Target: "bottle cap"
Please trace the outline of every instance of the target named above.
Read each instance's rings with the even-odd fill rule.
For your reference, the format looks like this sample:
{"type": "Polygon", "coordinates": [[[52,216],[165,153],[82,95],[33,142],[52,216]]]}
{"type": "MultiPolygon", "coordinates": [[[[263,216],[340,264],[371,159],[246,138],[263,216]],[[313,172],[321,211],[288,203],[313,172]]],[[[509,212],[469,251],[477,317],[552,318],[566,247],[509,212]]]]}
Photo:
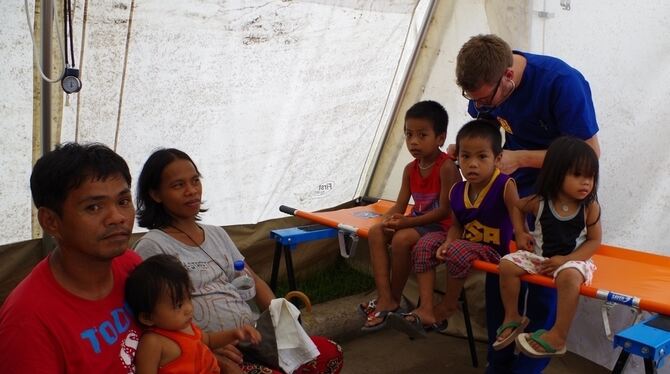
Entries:
{"type": "Polygon", "coordinates": [[[245,260],[236,260],[238,261],[234,261],[234,269],[235,271],[239,271],[243,270],[245,266],[244,261],[245,260]]]}

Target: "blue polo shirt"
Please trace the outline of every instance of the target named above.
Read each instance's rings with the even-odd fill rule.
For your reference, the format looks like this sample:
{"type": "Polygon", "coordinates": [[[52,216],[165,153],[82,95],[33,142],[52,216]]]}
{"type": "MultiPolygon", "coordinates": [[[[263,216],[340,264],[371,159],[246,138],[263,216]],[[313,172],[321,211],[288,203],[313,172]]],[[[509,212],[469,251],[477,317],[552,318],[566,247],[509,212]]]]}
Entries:
{"type": "MultiPolygon", "coordinates": [[[[571,135],[586,140],[594,136],[599,130],[589,84],[581,73],[563,61],[553,57],[513,51],[527,59],[521,82],[508,99],[489,113],[497,118],[506,132],[506,138],[504,149],[515,150],[546,150],[553,140],[563,135],[571,135]]],[[[526,196],[534,192],[534,185],[540,169],[522,168],[512,174],[518,184],[520,196],[526,196]]],[[[476,117],[477,112],[471,100],[468,109],[471,116],[476,117]]]]}

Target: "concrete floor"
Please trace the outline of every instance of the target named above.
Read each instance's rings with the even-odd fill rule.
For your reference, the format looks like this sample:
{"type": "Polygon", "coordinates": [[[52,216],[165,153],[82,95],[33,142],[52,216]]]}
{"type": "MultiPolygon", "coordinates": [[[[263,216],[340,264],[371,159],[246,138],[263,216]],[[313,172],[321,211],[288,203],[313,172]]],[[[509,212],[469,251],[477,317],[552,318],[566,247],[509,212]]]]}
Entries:
{"type": "MultiPolygon", "coordinates": [[[[344,351],[344,365],[343,374],[368,373],[372,374],[405,373],[419,373],[423,374],[438,373],[456,373],[460,374],[483,373],[486,365],[486,344],[480,342],[476,344],[479,363],[478,369],[472,366],[467,340],[463,338],[459,338],[433,333],[429,334],[427,339],[410,340],[404,335],[392,330],[384,330],[379,332],[359,337],[341,344],[344,351]]],[[[592,374],[609,373],[608,370],[589,361],[573,354],[569,354],[561,358],[554,358],[544,373],[549,374],[592,374]]]]}
{"type": "MultiPolygon", "coordinates": [[[[361,294],[332,301],[314,306],[313,314],[303,313],[303,324],[310,334],[330,337],[343,347],[344,355],[344,374],[373,373],[429,374],[434,373],[456,373],[460,374],[483,373],[486,366],[486,344],[480,341],[476,345],[479,364],[477,369],[472,366],[467,339],[434,333],[430,333],[427,339],[410,340],[406,335],[391,329],[387,329],[373,333],[363,333],[359,330],[363,323],[363,317],[356,312],[356,304],[369,300],[370,294],[361,294]]],[[[546,374],[593,374],[610,373],[607,369],[576,355],[569,353],[567,355],[553,360],[545,371],[546,374]]]]}

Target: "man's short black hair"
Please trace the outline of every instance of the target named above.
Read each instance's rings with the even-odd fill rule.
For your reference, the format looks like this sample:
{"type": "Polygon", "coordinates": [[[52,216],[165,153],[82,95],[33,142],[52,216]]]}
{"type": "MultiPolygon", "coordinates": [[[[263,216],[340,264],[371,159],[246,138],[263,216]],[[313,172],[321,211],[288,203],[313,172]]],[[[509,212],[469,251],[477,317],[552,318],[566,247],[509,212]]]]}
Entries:
{"type": "Polygon", "coordinates": [[[405,119],[425,119],[431,121],[433,125],[433,129],[436,135],[445,134],[448,126],[448,115],[446,110],[442,105],[434,101],[429,100],[417,102],[406,112],[405,119]]]}
{"type": "Polygon", "coordinates": [[[75,143],[63,143],[39,159],[34,165],[30,180],[30,184],[33,201],[37,208],[46,207],[60,215],[62,214],[62,206],[70,191],[77,188],[87,179],[100,180],[104,181],[109,177],[118,175],[122,176],[130,188],[131,182],[131,176],[127,165],[124,159],[105,145],[98,143],[79,144],[75,143]]]}

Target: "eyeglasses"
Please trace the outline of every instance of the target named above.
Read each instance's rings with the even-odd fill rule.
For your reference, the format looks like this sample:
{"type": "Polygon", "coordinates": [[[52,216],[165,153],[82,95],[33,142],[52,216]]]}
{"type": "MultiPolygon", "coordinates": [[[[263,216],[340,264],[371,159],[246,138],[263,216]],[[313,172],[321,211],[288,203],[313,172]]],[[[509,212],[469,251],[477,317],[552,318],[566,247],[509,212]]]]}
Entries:
{"type": "Polygon", "coordinates": [[[504,77],[504,73],[498,81],[492,91],[491,94],[485,97],[477,99],[473,98],[462,89],[462,96],[466,99],[474,102],[475,106],[478,111],[490,111],[493,107],[492,103],[504,77]],[[485,110],[486,107],[489,110],[485,110]]]}

